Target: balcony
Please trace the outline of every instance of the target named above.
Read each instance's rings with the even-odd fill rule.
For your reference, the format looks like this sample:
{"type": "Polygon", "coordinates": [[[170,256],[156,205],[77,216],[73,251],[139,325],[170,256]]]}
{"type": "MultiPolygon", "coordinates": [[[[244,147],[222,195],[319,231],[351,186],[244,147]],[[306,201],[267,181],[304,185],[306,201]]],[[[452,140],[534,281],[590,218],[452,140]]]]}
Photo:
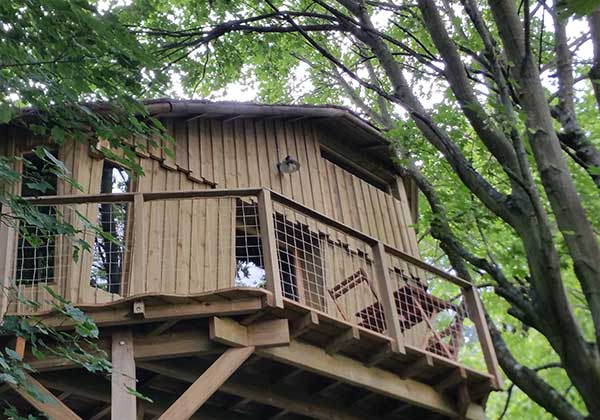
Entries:
{"type": "Polygon", "coordinates": [[[260,296],[267,304],[254,315],[289,319],[291,337],[320,347],[330,354],[340,354],[433,386],[440,391],[467,382],[473,395],[484,395],[499,384],[499,373],[478,293],[470,283],[268,189],[247,189],[209,190],[44,197],[29,200],[35,205],[76,227],[77,234],[44,237],[26,226],[24,230],[36,240],[28,240],[13,228],[3,227],[1,234],[5,250],[0,268],[14,283],[14,294],[7,304],[9,313],[30,313],[35,310],[23,302],[30,300],[42,304],[34,311],[52,317],[48,287],[102,321],[101,312],[107,308],[116,311],[138,302],[148,307],[177,304],[184,318],[186,305],[260,296]]]}

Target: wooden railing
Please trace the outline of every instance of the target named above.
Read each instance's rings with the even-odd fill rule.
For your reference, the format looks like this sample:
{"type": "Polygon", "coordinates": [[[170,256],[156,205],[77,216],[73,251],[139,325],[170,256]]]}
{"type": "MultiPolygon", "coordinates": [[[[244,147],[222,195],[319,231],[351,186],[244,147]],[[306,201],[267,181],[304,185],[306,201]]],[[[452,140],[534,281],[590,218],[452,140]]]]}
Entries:
{"type": "MultiPolygon", "coordinates": [[[[54,265],[60,261],[61,267],[52,267],[52,275],[63,280],[54,282],[54,289],[75,303],[98,303],[147,292],[186,294],[240,285],[251,282],[272,292],[274,306],[283,308],[286,300],[293,301],[362,328],[386,335],[393,340],[393,351],[404,353],[409,347],[459,361],[463,345],[473,343],[476,335],[488,371],[499,385],[500,375],[479,295],[472,284],[338,221],[268,189],[205,190],[61,196],[26,199],[35,205],[58,208],[57,213],[73,223],[73,212],[67,217],[67,208],[75,209],[94,222],[101,210],[100,204],[121,206],[120,225],[112,229],[120,236],[124,246],[115,249],[104,243],[104,250],[117,249],[121,269],[119,289],[110,288],[105,270],[100,270],[94,285],[89,284],[90,266],[105,257],[91,256],[86,262],[72,262],[65,238],[53,239],[54,265]],[[87,295],[81,291],[89,286],[94,293],[87,295]]],[[[0,275],[16,282],[21,294],[40,287],[41,283],[16,278],[19,258],[23,264],[25,252],[14,227],[3,226],[1,232],[0,275]]],[[[99,246],[96,239],[91,239],[93,246],[99,246]]]]}

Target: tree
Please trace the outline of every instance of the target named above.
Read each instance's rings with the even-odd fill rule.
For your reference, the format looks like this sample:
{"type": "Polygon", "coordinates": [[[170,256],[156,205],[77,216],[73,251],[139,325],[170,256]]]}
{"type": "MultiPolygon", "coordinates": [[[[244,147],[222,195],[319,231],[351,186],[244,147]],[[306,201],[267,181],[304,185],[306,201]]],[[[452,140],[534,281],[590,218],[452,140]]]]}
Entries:
{"type": "Polygon", "coordinates": [[[299,98],[304,102],[346,102],[372,119],[396,139],[407,174],[411,175],[430,204],[425,218],[453,268],[460,274],[493,288],[496,298],[486,297],[492,318],[494,343],[504,372],[513,383],[552,415],[561,419],[600,418],[600,279],[598,233],[598,189],[600,185],[600,152],[598,148],[598,68],[600,61],[600,8],[592,12],[581,36],[572,36],[568,30],[569,8],[590,7],[590,2],[475,1],[419,0],[415,2],[363,0],[265,2],[176,3],[156,1],[139,2],[121,13],[137,36],[168,60],[170,74],[179,74],[187,91],[207,94],[237,78],[256,85],[265,101],[291,101],[299,84],[291,80],[301,69],[313,85],[299,98]],[[512,353],[504,338],[515,332],[539,336],[538,342],[554,360],[541,366],[528,366],[522,355],[512,353]],[[576,394],[563,395],[555,380],[544,374],[549,370],[562,372],[576,394]],[[594,57],[587,61],[580,48],[593,44],[594,57]],[[509,311],[510,319],[499,315],[498,305],[509,311]]]}
{"type": "MultiPolygon", "coordinates": [[[[38,135],[49,136],[59,144],[69,141],[91,142],[99,137],[108,140],[112,148],[124,150],[122,156],[105,149],[105,153],[137,172],[133,150],[122,144],[122,139],[136,135],[147,137],[162,133],[160,124],[145,114],[139,98],[157,91],[162,85],[153,55],[124,27],[115,14],[98,11],[88,0],[25,0],[27,1],[0,1],[0,124],[8,123],[26,128],[38,135]],[[90,101],[106,101],[100,105],[90,101]]],[[[95,344],[99,331],[88,316],[48,288],[53,297],[52,308],[75,323],[73,332],[58,331],[31,317],[6,317],[0,313],[2,334],[25,338],[36,358],[49,353],[72,360],[91,372],[110,373],[111,367],[106,355],[95,344]]],[[[58,212],[41,211],[11,192],[13,184],[20,182],[39,195],[55,193],[55,188],[33,171],[26,178],[12,168],[16,157],[0,156],[0,223],[18,226],[21,236],[33,247],[47,238],[57,235],[76,237],[78,231],[58,212]]],[[[26,374],[30,369],[13,350],[7,348],[0,351],[0,379],[26,389],[35,397],[39,397],[28,382],[26,374]]],[[[63,181],[78,187],[64,164],[42,146],[35,149],[35,157],[63,181]]],[[[114,238],[98,226],[97,231],[102,237],[102,246],[110,248],[114,238]]],[[[76,253],[91,251],[91,246],[82,240],[77,242],[76,253]]],[[[37,307],[41,302],[26,300],[17,296],[25,306],[37,307]]],[[[15,410],[9,409],[4,415],[15,418],[15,410]]],[[[30,159],[24,158],[22,164],[32,166],[30,159]]],[[[92,229],[95,222],[85,221],[92,229]]]]}

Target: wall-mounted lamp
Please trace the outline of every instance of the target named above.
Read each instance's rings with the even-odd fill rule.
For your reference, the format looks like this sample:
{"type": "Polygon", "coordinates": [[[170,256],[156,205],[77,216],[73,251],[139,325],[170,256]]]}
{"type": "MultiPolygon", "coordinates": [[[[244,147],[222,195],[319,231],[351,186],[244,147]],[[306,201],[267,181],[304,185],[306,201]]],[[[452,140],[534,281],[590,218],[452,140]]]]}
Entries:
{"type": "Polygon", "coordinates": [[[288,155],[281,161],[277,163],[277,167],[280,173],[286,174],[290,174],[296,172],[300,169],[300,164],[296,159],[289,155],[288,155]]]}

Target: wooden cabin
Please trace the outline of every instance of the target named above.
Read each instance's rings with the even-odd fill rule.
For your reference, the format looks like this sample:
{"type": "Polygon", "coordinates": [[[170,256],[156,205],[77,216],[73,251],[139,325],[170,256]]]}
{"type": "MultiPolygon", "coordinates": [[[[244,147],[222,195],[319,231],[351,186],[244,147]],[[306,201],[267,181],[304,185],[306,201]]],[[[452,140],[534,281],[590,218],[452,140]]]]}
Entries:
{"type": "Polygon", "coordinates": [[[26,180],[33,177],[49,186],[43,195],[27,182],[10,187],[48,214],[77,227],[74,234],[45,237],[28,225],[0,227],[0,273],[9,292],[2,308],[9,314],[37,314],[46,324],[68,329],[73,326],[53,310],[48,287],[88,313],[101,329],[100,346],[106,349],[113,362],[112,382],[91,374],[70,361],[53,356],[38,361],[21,341],[18,346],[26,361],[38,370],[30,379],[48,399],[40,402],[13,386],[3,392],[8,401],[28,411],[45,411],[55,418],[170,419],[403,419],[484,418],[483,405],[489,392],[501,386],[498,368],[477,292],[468,282],[420,260],[414,225],[417,215],[417,194],[412,182],[402,178],[391,147],[379,131],[351,112],[339,107],[268,105],[164,99],[146,102],[147,111],[160,119],[173,139],[123,139],[144,174],[139,177],[114,159],[116,151],[100,139],[93,144],[71,141],[58,145],[16,127],[0,128],[2,155],[28,157],[29,165],[16,164],[26,180]],[[53,174],[31,150],[40,145],[66,165],[80,189],[53,174]],[[137,399],[126,387],[136,388],[154,402],[137,399]],[[34,310],[26,300],[40,302],[34,310]]]}

